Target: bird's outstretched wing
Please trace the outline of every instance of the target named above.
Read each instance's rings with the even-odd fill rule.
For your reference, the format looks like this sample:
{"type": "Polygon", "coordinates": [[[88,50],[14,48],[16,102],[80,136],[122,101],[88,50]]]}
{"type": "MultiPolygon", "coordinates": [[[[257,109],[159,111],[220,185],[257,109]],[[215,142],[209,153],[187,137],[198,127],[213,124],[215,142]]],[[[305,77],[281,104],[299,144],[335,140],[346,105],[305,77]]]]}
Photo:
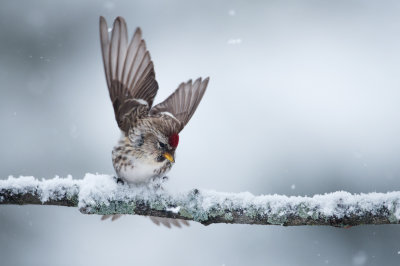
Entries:
{"type": "Polygon", "coordinates": [[[105,72],[111,100],[114,108],[115,115],[118,125],[122,131],[127,132],[132,124],[134,124],[138,117],[148,114],[158,89],[158,85],[155,76],[154,67],[142,36],[140,28],[137,28],[130,42],[128,44],[128,38],[126,22],[121,16],[115,19],[111,35],[111,39],[109,39],[108,28],[105,18],[100,16],[100,39],[105,72]]]}
{"type": "Polygon", "coordinates": [[[192,79],[185,83],[181,83],[174,93],[169,96],[166,100],[154,106],[150,111],[150,115],[156,115],[165,112],[172,114],[178,121],[179,119],[181,125],[179,131],[183,129],[191,118],[196,110],[206,90],[208,84],[209,78],[203,80],[199,77],[193,84],[192,79]]]}

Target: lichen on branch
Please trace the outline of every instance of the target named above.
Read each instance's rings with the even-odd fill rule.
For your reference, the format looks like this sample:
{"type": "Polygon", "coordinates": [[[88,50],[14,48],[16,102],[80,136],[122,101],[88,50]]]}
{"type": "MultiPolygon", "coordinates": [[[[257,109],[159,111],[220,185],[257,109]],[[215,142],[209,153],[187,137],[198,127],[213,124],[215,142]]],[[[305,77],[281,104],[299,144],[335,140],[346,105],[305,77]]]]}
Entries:
{"type": "Polygon", "coordinates": [[[280,225],[290,226],[301,225],[329,225],[339,227],[352,226],[364,224],[398,224],[400,220],[400,192],[357,194],[352,194],[342,191],[309,197],[303,196],[265,195],[255,196],[248,192],[238,193],[224,193],[212,191],[194,189],[186,193],[171,194],[161,189],[155,189],[153,185],[139,186],[131,186],[118,183],[111,175],[87,174],[83,179],[61,178],[57,177],[46,180],[39,180],[32,177],[10,177],[5,180],[0,180],[0,204],[31,204],[54,205],[77,207],[82,213],[106,215],[119,214],[130,214],[174,218],[197,221],[205,225],[216,223],[249,224],[280,225]]]}

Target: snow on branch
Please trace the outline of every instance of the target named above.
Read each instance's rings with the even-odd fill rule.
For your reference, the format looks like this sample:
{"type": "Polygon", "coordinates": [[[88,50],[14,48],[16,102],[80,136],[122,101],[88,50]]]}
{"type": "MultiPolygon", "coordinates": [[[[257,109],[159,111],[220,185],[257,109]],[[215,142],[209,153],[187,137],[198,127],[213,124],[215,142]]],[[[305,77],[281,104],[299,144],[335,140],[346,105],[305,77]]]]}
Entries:
{"type": "Polygon", "coordinates": [[[63,178],[56,177],[48,180],[39,180],[32,177],[22,177],[18,178],[10,177],[6,180],[0,180],[0,204],[36,204],[78,207],[82,213],[107,215],[116,214],[132,214],[183,219],[196,221],[206,225],[217,223],[280,225],[290,226],[303,225],[327,225],[339,227],[352,226],[364,224],[398,224],[400,220],[400,192],[357,194],[351,194],[347,192],[337,192],[310,197],[275,195],[267,195],[255,196],[248,192],[240,193],[223,193],[212,191],[192,190],[187,193],[173,195],[161,189],[156,189],[143,186],[130,186],[118,183],[112,176],[95,174],[86,174],[82,180],[75,180],[70,176],[63,178]]]}

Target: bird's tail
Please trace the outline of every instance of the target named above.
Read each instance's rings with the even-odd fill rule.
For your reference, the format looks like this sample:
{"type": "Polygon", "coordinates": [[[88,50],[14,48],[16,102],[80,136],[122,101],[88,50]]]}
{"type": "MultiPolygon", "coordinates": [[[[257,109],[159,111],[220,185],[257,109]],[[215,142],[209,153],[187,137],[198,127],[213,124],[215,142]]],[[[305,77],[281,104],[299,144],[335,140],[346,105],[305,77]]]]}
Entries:
{"type": "MultiPolygon", "coordinates": [[[[170,228],[174,226],[180,228],[183,226],[190,226],[190,224],[188,221],[180,219],[167,218],[163,218],[159,217],[149,216],[150,220],[155,224],[158,225],[156,226],[162,225],[168,228],[170,228]]],[[[114,221],[118,219],[124,215],[121,214],[118,214],[114,215],[103,215],[101,218],[102,221],[106,220],[110,218],[111,218],[111,221],[114,221]]]]}

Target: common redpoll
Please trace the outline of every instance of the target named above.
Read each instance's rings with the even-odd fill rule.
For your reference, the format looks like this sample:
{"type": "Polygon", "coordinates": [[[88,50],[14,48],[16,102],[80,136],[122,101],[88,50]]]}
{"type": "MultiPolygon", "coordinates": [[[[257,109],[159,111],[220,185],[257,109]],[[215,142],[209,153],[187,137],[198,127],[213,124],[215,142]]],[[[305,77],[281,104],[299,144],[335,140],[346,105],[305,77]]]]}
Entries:
{"type": "Polygon", "coordinates": [[[112,155],[113,165],[119,178],[128,183],[146,183],[153,179],[165,176],[175,162],[175,152],[179,142],[179,134],[186,125],[196,110],[206,90],[209,78],[181,83],[177,89],[164,101],[154,106],[153,101],[158,90],[158,84],[155,78],[153,63],[147,50],[140,28],[137,28],[130,42],[128,42],[127,26],[125,20],[118,16],[114,22],[110,40],[107,24],[104,18],[100,16],[100,36],[102,53],[106,78],[110,96],[114,109],[116,121],[122,132],[121,138],[113,150],[112,155]]]}

